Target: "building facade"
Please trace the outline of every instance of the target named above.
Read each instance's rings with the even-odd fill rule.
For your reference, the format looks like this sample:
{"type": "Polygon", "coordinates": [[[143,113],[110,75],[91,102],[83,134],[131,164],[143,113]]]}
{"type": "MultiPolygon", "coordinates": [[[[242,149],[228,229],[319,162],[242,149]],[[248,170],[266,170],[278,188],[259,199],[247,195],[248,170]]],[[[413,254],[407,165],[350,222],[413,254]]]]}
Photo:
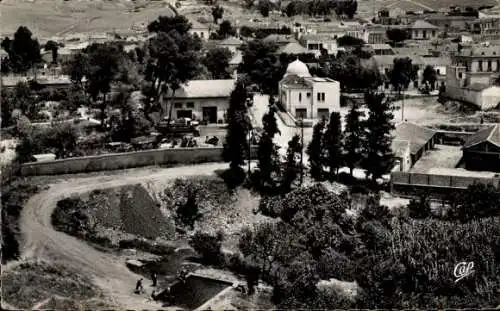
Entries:
{"type": "Polygon", "coordinates": [[[320,78],[311,76],[306,65],[298,60],[289,64],[283,79],[279,82],[279,99],[282,106],[296,119],[311,119],[328,118],[333,111],[340,111],[340,82],[327,78],[320,78]]]}
{"type": "Polygon", "coordinates": [[[489,126],[485,129],[479,131],[469,138],[465,143],[463,147],[463,158],[467,170],[500,172],[500,125],[498,123],[492,126],[489,126]]]}
{"type": "Polygon", "coordinates": [[[173,104],[172,111],[172,117],[177,119],[180,118],[189,118],[196,120],[204,121],[208,123],[226,123],[226,112],[229,106],[229,101],[230,95],[235,85],[235,80],[230,79],[224,80],[192,80],[181,86],[174,94],[171,100],[172,93],[170,92],[164,99],[164,104],[168,107],[168,101],[173,104]]]}

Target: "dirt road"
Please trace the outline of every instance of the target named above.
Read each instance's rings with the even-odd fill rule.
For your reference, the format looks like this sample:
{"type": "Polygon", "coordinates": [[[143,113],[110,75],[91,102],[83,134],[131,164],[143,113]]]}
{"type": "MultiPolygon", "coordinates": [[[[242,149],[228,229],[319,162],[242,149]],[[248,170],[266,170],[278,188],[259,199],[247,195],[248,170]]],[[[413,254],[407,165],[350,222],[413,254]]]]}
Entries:
{"type": "MultiPolygon", "coordinates": [[[[123,262],[113,255],[98,251],[82,241],[60,232],[55,231],[51,224],[51,216],[57,201],[74,193],[83,193],[93,190],[139,183],[147,180],[152,182],[194,175],[213,175],[215,170],[227,168],[227,164],[219,163],[162,169],[158,168],[148,168],[126,173],[103,176],[77,178],[49,185],[49,189],[37,194],[28,201],[23,210],[20,221],[20,226],[23,237],[21,252],[22,260],[35,258],[43,259],[72,267],[93,278],[95,282],[117,306],[128,309],[162,307],[143,296],[135,295],[133,291],[136,281],[141,277],[129,271],[123,262]]],[[[149,291],[149,285],[146,281],[145,288],[149,291]]]]}

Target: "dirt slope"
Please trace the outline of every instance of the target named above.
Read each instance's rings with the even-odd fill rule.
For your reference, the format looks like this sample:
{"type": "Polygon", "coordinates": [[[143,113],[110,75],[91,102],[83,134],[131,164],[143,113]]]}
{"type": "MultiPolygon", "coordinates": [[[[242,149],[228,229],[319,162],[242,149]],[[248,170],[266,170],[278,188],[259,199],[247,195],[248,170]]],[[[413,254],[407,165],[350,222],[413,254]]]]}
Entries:
{"type": "MultiPolygon", "coordinates": [[[[144,181],[157,182],[180,177],[199,175],[212,175],[217,170],[226,168],[227,164],[208,164],[164,169],[152,168],[115,175],[78,178],[51,184],[49,189],[38,194],[29,200],[23,210],[20,222],[20,226],[23,237],[21,252],[23,259],[35,258],[44,259],[64,265],[69,265],[86,275],[93,278],[95,282],[112,301],[112,303],[124,308],[131,309],[162,307],[145,296],[133,295],[133,288],[140,277],[127,269],[124,264],[111,254],[100,252],[85,243],[75,238],[54,230],[51,225],[51,216],[57,201],[72,194],[88,192],[97,189],[101,189],[139,183],[144,181]]],[[[145,285],[147,290],[149,285],[146,281],[145,285]]]]}

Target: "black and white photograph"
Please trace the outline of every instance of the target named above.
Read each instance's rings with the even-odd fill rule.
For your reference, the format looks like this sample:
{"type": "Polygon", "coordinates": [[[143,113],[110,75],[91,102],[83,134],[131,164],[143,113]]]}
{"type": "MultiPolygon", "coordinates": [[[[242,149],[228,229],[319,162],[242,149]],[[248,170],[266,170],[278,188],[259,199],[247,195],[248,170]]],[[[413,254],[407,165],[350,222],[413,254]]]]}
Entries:
{"type": "Polygon", "coordinates": [[[222,310],[253,310],[500,309],[500,0],[0,0],[0,94],[1,258],[0,301],[2,310],[222,310]]]}

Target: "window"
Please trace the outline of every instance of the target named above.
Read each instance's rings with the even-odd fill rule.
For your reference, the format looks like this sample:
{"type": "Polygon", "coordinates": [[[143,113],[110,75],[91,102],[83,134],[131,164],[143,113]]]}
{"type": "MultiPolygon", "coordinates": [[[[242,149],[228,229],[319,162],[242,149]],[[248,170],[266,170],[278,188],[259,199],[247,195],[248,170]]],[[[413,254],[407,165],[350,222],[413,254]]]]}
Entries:
{"type": "Polygon", "coordinates": [[[490,60],[488,60],[487,64],[487,68],[488,70],[486,71],[491,72],[492,70],[492,61],[490,60]]]}
{"type": "Polygon", "coordinates": [[[461,79],[462,79],[463,75],[460,71],[458,74],[458,78],[461,79]]]}
{"type": "Polygon", "coordinates": [[[438,75],[442,74],[440,73],[440,69],[436,69],[437,76],[438,75]]]}
{"type": "Polygon", "coordinates": [[[181,108],[182,108],[182,103],[177,102],[175,103],[174,104],[174,108],[178,109],[181,108]]]}
{"type": "Polygon", "coordinates": [[[187,108],[194,108],[194,102],[188,102],[186,105],[187,108]]]}
{"type": "Polygon", "coordinates": [[[433,29],[432,34],[433,38],[434,37],[436,33],[433,29]]]}
{"type": "Polygon", "coordinates": [[[423,38],[426,38],[427,36],[427,31],[425,30],[423,30],[423,38]]]}
{"type": "Polygon", "coordinates": [[[307,98],[310,98],[311,97],[311,93],[309,92],[307,92],[306,95],[307,98]]]}
{"type": "Polygon", "coordinates": [[[299,102],[301,102],[302,98],[302,94],[300,93],[299,94],[299,95],[298,99],[299,97],[299,102]]]}
{"type": "Polygon", "coordinates": [[[317,93],[317,101],[320,101],[321,99],[321,93],[317,93]]]}
{"type": "Polygon", "coordinates": [[[321,99],[324,103],[325,99],[325,93],[321,93],[321,99]]]}
{"type": "Polygon", "coordinates": [[[203,38],[204,38],[204,33],[202,32],[200,32],[200,37],[203,38]]]}

